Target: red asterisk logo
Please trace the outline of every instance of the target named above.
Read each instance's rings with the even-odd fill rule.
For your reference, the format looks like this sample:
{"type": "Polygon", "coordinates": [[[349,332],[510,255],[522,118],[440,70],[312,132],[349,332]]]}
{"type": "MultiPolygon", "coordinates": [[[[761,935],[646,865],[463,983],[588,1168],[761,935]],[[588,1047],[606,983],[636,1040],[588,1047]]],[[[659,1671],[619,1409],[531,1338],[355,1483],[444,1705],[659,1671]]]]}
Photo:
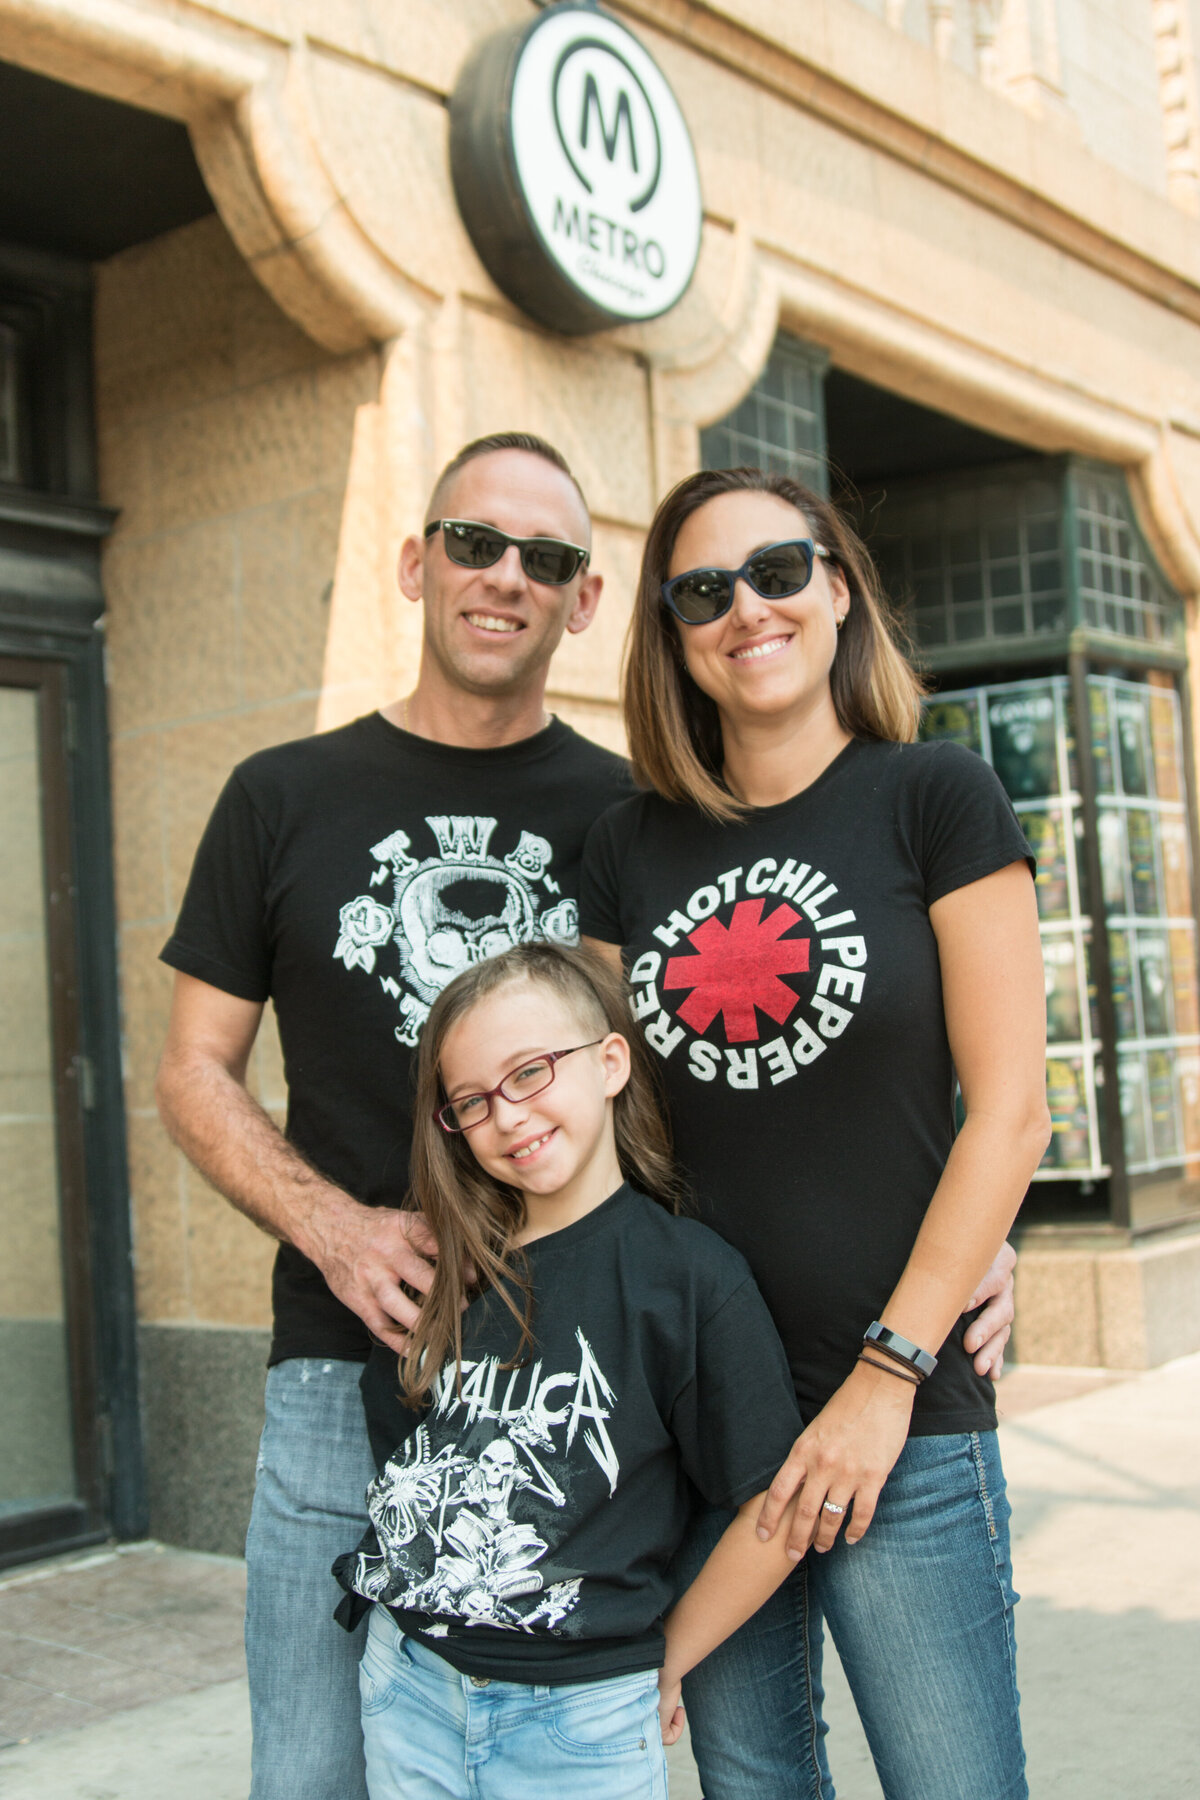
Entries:
{"type": "Polygon", "coordinates": [[[761,919],[764,902],[761,898],[737,903],[728,928],[712,916],[688,935],[698,954],[672,957],[665,966],[664,989],[692,988],[692,992],[678,1010],[678,1016],[699,1033],[706,1031],[719,1010],[723,1013],[727,1041],[732,1044],[759,1039],[756,1008],[782,1026],[798,1003],[799,996],[779,976],[809,970],[810,938],[781,941],[783,934],[800,922],[801,915],[782,902],[766,920],[761,919]]]}

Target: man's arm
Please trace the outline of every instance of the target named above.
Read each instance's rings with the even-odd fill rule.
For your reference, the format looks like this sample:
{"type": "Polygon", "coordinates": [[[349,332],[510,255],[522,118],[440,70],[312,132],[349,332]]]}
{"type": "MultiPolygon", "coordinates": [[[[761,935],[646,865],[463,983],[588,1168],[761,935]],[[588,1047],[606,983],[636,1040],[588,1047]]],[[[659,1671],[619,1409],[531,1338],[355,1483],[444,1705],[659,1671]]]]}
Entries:
{"type": "Polygon", "coordinates": [[[417,1306],[400,1288],[401,1280],[421,1293],[429,1292],[435,1243],[418,1214],[365,1206],[317,1172],[287,1140],[246,1088],[246,1070],[263,1009],[188,975],[177,972],[167,1037],[158,1071],[155,1095],[167,1132],[211,1185],[270,1236],[294,1246],[318,1266],[335,1295],[356,1313],[375,1336],[400,1353],[406,1346],[406,1332],[417,1319],[417,1306]]]}

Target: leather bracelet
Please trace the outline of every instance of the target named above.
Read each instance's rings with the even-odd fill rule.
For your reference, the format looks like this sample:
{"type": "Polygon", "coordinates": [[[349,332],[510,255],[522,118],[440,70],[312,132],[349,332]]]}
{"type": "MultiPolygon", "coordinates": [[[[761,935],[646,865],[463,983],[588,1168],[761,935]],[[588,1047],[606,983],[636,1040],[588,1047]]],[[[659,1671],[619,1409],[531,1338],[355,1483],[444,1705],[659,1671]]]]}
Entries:
{"type": "Polygon", "coordinates": [[[871,1323],[864,1335],[863,1343],[909,1368],[922,1380],[933,1373],[937,1366],[937,1358],[876,1320],[871,1323]]]}
{"type": "Polygon", "coordinates": [[[921,1378],[907,1371],[896,1363],[880,1361],[869,1355],[863,1350],[857,1360],[882,1372],[890,1374],[915,1387],[919,1387],[921,1383],[921,1378]]]}

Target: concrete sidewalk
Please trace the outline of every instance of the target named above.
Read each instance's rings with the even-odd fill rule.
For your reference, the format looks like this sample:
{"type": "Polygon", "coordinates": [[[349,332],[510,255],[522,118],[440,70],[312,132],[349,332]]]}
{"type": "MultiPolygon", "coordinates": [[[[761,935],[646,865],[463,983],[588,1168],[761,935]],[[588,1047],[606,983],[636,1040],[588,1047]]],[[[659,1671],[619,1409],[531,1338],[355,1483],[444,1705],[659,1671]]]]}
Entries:
{"type": "MultiPolygon", "coordinates": [[[[1023,1708],[1033,1800],[1190,1800],[1200,1786],[1200,1355],[1134,1378],[1018,1369],[1001,1387],[1004,1453],[1013,1505],[1023,1708]]],[[[0,1585],[0,1739],[28,1737],[0,1749],[0,1794],[7,1800],[184,1800],[245,1800],[248,1786],[248,1719],[244,1679],[236,1677],[243,1570],[235,1561],[141,1546],[21,1573],[0,1585]]],[[[830,1669],[831,1756],[840,1800],[880,1800],[880,1791],[840,1671],[830,1669]]],[[[672,1752],[672,1800],[699,1800],[700,1788],[685,1745],[672,1752]]]]}

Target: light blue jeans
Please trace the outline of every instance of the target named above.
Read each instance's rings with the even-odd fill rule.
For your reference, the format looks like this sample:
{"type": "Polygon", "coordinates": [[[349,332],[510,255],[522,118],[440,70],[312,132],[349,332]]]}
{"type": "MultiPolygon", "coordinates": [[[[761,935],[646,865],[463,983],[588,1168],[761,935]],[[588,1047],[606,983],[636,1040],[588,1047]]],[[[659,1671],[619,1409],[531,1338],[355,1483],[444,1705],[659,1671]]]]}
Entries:
{"type": "MultiPolygon", "coordinates": [[[[753,1619],[693,1671],[683,1685],[691,1737],[707,1800],[833,1800],[821,1712],[822,1619],[827,1619],[864,1727],[886,1800],[1025,1800],[1027,1793],[1018,1709],[1007,1503],[995,1432],[910,1439],[886,1484],[866,1537],[850,1548],[840,1533],[832,1551],[809,1555],[753,1619]]],[[[728,1522],[729,1514],[707,1513],[699,1519],[676,1564],[680,1587],[692,1579],[728,1522]]]]}
{"type": "Polygon", "coordinates": [[[266,1410],[246,1552],[248,1577],[246,1639],[253,1735],[251,1800],[366,1800],[357,1670],[366,1631],[347,1634],[331,1616],[342,1594],[329,1569],[336,1555],[354,1548],[367,1526],[365,1490],[374,1473],[359,1387],[361,1363],[291,1358],[268,1371],[266,1410]]]}
{"type": "Polygon", "coordinates": [[[432,1651],[401,1633],[385,1609],[374,1607],[359,1672],[369,1800],[659,1800],[667,1800],[667,1776],[658,1718],[658,1685],[655,1671],[570,1685],[538,1686],[463,1676],[432,1651]]]}

